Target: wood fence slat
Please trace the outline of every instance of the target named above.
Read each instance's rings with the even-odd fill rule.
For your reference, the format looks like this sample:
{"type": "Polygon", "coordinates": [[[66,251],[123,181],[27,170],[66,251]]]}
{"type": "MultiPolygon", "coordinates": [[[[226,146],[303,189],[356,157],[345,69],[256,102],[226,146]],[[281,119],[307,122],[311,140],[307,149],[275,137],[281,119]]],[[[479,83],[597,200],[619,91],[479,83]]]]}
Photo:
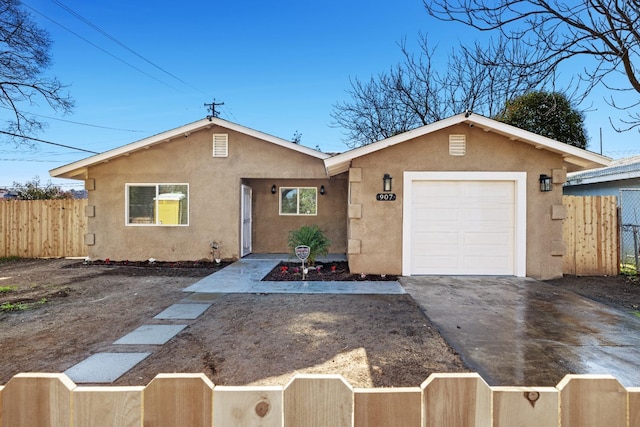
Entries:
{"type": "Polygon", "coordinates": [[[568,375],[555,387],[489,387],[478,374],[433,374],[419,387],[367,389],[354,389],[339,375],[297,375],[286,387],[262,386],[214,387],[204,374],[160,374],[146,386],[116,387],[110,386],[78,387],[64,374],[25,373],[16,375],[0,388],[0,427],[169,427],[174,426],[241,427],[246,426],[277,427],[351,427],[412,426],[501,427],[571,427],[575,426],[640,427],[640,387],[625,388],[611,375],[568,375]]]}
{"type": "Polygon", "coordinates": [[[158,374],[143,391],[144,413],[144,427],[180,427],[184,426],[195,427],[211,427],[212,423],[213,397],[213,383],[203,374],[158,374]]]}
{"type": "Polygon", "coordinates": [[[0,427],[4,426],[3,419],[3,396],[4,386],[0,386],[0,427]]]}
{"type": "Polygon", "coordinates": [[[283,387],[277,386],[265,387],[247,387],[215,386],[213,397],[213,427],[220,427],[228,426],[241,427],[259,426],[264,427],[282,427],[283,421],[283,408],[282,403],[283,387]]]}
{"type": "Polygon", "coordinates": [[[600,426],[615,427],[627,427],[627,393],[625,388],[613,377],[606,375],[568,375],[556,386],[560,392],[561,406],[561,427],[596,427],[600,426]]]}
{"type": "Polygon", "coordinates": [[[563,273],[566,274],[575,275],[575,254],[576,250],[575,245],[575,237],[573,224],[575,220],[575,206],[574,197],[566,196],[563,199],[563,204],[566,210],[566,216],[563,222],[563,240],[565,244],[566,250],[563,260],[563,273]]]}
{"type": "Polygon", "coordinates": [[[493,397],[493,427],[558,427],[560,419],[559,394],[558,389],[551,387],[492,387],[493,397]]]}
{"type": "Polygon", "coordinates": [[[640,387],[629,387],[627,389],[629,400],[628,413],[629,427],[640,427],[640,387]]]}
{"type": "Polygon", "coordinates": [[[3,391],[2,406],[2,427],[59,427],[71,425],[71,391],[75,388],[75,384],[64,374],[25,373],[14,376],[6,385],[3,391]]]}
{"type": "Polygon", "coordinates": [[[619,271],[619,238],[617,200],[616,196],[563,196],[563,204],[566,210],[566,216],[563,222],[563,240],[566,247],[566,251],[563,261],[563,273],[573,275],[617,275],[619,271]]]}
{"type": "Polygon", "coordinates": [[[140,427],[142,423],[142,398],[143,386],[132,386],[130,387],[77,387],[72,391],[73,427],[140,427]]]}
{"type": "Polygon", "coordinates": [[[423,394],[424,415],[425,419],[423,425],[427,427],[491,427],[491,407],[492,395],[491,390],[484,380],[477,374],[473,373],[466,374],[433,374],[422,384],[423,394]]]}
{"type": "Polygon", "coordinates": [[[298,375],[284,388],[283,395],[284,427],[296,427],[300,426],[311,427],[323,427],[327,426],[338,427],[351,427],[353,422],[353,388],[339,375],[298,375]]]}
{"type": "Polygon", "coordinates": [[[7,224],[7,213],[8,203],[0,203],[0,256],[6,252],[6,238],[8,235],[7,224]]]}
{"type": "Polygon", "coordinates": [[[0,257],[16,256],[29,258],[44,257],[77,257],[86,255],[87,249],[84,243],[84,237],[87,227],[87,218],[84,214],[84,210],[88,203],[87,199],[66,199],[64,200],[0,201],[0,257]]]}
{"type": "Polygon", "coordinates": [[[393,427],[397,426],[410,427],[421,427],[422,391],[419,387],[367,389],[358,388],[354,390],[354,427],[393,427]]]}

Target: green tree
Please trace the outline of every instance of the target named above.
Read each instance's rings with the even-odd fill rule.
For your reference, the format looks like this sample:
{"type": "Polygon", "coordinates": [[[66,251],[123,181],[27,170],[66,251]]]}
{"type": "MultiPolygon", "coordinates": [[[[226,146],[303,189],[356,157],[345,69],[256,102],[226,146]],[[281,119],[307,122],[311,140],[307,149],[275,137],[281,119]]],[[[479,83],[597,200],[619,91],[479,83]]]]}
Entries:
{"type": "MultiPolygon", "coordinates": [[[[70,112],[73,107],[73,101],[65,91],[65,87],[55,78],[47,78],[42,74],[52,63],[50,53],[51,41],[47,32],[37,26],[18,0],[0,0],[0,105],[9,109],[12,113],[10,118],[5,122],[6,132],[24,137],[41,130],[45,124],[24,110],[23,105],[29,107],[42,100],[55,111],[70,112]]],[[[23,139],[17,139],[22,143],[28,143],[23,139]]]]}
{"type": "Polygon", "coordinates": [[[17,193],[17,200],[36,200],[59,199],[72,199],[74,195],[70,192],[66,192],[59,187],[54,185],[49,181],[44,186],[40,183],[40,179],[37,175],[35,178],[23,184],[15,182],[13,184],[12,190],[17,193]]]}
{"type": "Polygon", "coordinates": [[[507,103],[504,112],[495,118],[503,122],[567,144],[585,149],[588,141],[586,130],[584,126],[584,114],[573,107],[567,97],[563,93],[554,92],[534,91],[521,96],[507,103]]]}

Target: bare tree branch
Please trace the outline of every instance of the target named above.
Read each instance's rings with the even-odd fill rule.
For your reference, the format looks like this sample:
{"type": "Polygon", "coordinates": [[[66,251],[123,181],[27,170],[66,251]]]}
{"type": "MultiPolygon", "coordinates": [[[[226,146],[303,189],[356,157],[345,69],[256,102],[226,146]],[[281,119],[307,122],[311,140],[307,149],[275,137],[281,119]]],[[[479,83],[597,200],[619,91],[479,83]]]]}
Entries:
{"type": "MultiPolygon", "coordinates": [[[[25,112],[24,106],[34,106],[43,100],[53,110],[68,113],[74,108],[73,100],[65,93],[66,87],[55,78],[42,77],[43,72],[52,64],[49,52],[51,42],[47,33],[32,22],[29,15],[20,8],[19,0],[0,0],[0,104],[12,111],[11,118],[6,119],[5,126],[10,132],[25,136],[35,133],[43,129],[44,123],[25,112]]],[[[23,138],[17,142],[28,144],[23,138]]]]}
{"type": "MultiPolygon", "coordinates": [[[[546,68],[548,77],[555,73],[559,65],[579,56],[589,58],[590,66],[578,74],[583,98],[601,83],[617,89],[630,89],[640,94],[640,3],[636,0],[583,0],[569,4],[556,0],[423,0],[428,13],[437,19],[462,23],[482,31],[496,31],[510,43],[512,49],[524,48],[535,55],[523,58],[506,54],[502,59],[502,64],[513,69],[520,69],[522,73],[532,69],[543,76],[546,68]],[[620,73],[625,76],[625,84],[616,78],[620,73]]],[[[622,122],[640,127],[639,113],[629,112],[630,119],[622,122]]]]}
{"type": "MultiPolygon", "coordinates": [[[[499,40],[490,51],[479,45],[450,53],[447,64],[438,63],[435,59],[435,49],[429,46],[427,38],[421,35],[419,41],[420,51],[416,55],[409,51],[404,41],[399,44],[405,60],[386,72],[373,77],[366,83],[357,79],[351,80],[351,89],[347,92],[351,97],[350,101],[335,104],[331,115],[335,125],[346,129],[344,142],[351,147],[365,145],[445,118],[466,111],[470,111],[489,116],[495,116],[503,111],[507,102],[533,89],[544,86],[551,80],[546,73],[513,73],[511,69],[503,67],[506,45],[499,40]]],[[[530,53],[523,51],[517,53],[525,57],[530,53]]]]}

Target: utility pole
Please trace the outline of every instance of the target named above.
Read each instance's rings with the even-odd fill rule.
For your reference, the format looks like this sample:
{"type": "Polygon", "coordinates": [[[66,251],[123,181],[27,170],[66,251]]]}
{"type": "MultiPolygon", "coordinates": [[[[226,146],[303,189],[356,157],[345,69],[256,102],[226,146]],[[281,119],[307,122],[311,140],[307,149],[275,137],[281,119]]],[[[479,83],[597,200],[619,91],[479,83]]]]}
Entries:
{"type": "Polygon", "coordinates": [[[211,113],[207,115],[207,119],[211,122],[212,118],[216,118],[219,116],[220,112],[216,110],[216,106],[220,106],[224,105],[224,102],[216,103],[216,102],[215,98],[212,103],[205,103],[204,106],[208,108],[207,109],[211,113]]]}

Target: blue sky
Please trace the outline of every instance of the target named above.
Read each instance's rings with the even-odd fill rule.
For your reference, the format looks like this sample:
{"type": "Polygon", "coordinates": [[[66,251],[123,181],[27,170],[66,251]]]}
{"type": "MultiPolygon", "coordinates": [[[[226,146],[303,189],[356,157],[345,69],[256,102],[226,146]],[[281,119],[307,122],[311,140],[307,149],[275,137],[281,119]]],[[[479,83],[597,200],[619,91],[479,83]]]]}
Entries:
{"type": "MultiPolygon", "coordinates": [[[[439,22],[426,13],[420,0],[349,0],[243,1],[197,0],[141,2],[137,1],[23,0],[34,20],[49,32],[53,41],[52,53],[54,65],[48,72],[67,84],[77,104],[73,114],[61,117],[43,105],[24,109],[56,119],[42,118],[50,124],[38,137],[45,140],[101,152],[204,118],[207,112],[203,104],[215,100],[224,102],[219,117],[286,139],[291,139],[296,131],[302,133],[302,144],[327,151],[345,151],[342,130],[332,127],[330,114],[336,102],[348,100],[349,78],[366,80],[396,64],[402,57],[397,44],[404,37],[414,47],[419,31],[426,34],[444,60],[451,48],[486,36],[456,24],[439,22]],[[70,9],[153,64],[142,59],[77,18],[62,6],[70,9]]],[[[48,170],[85,158],[88,154],[41,144],[34,150],[0,142],[0,187],[29,180],[38,175],[44,183],[49,179],[48,170]]],[[[599,129],[603,128],[604,154],[616,158],[640,154],[638,132],[619,134],[610,129],[608,116],[623,117],[620,113],[607,107],[600,94],[594,94],[583,107],[591,107],[585,118],[591,139],[590,150],[599,151],[599,129]]],[[[79,187],[77,181],[53,180],[64,185],[79,187]]]]}

